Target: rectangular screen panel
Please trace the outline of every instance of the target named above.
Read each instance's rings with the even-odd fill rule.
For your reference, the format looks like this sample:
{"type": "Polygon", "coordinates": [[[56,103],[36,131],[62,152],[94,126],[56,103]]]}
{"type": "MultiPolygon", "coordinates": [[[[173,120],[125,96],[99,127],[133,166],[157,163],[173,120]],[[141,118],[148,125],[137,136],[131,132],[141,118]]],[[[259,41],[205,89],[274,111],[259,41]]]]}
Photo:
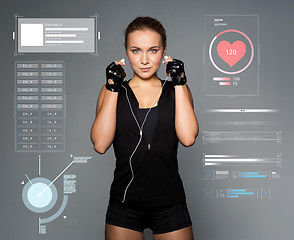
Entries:
{"type": "Polygon", "coordinates": [[[254,15],[245,16],[233,15],[220,16],[216,15],[207,15],[205,19],[205,51],[204,55],[205,59],[205,91],[207,96],[255,96],[259,94],[259,85],[258,81],[259,76],[258,67],[258,16],[254,15]]]}
{"type": "Polygon", "coordinates": [[[88,18],[17,18],[17,52],[20,53],[67,53],[71,52],[80,53],[96,53],[96,17],[90,17],[88,18]]]}

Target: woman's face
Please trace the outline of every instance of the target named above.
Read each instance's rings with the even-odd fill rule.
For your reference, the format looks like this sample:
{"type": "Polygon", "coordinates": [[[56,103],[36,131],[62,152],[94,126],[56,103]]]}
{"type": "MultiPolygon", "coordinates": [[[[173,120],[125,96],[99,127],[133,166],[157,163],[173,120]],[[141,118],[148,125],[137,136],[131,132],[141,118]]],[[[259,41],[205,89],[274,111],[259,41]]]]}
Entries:
{"type": "Polygon", "coordinates": [[[129,34],[128,39],[126,54],[128,58],[135,75],[145,80],[149,79],[155,75],[162,61],[162,57],[164,56],[166,51],[162,46],[161,37],[158,33],[152,30],[148,29],[138,30],[133,32],[129,34]]]}

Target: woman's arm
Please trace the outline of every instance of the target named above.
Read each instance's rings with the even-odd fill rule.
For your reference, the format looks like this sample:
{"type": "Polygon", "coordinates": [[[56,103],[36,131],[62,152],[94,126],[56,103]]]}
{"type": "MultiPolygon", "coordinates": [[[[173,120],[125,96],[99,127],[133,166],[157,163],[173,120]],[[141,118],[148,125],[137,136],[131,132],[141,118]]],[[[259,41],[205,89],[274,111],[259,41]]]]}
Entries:
{"type": "Polygon", "coordinates": [[[118,92],[114,92],[108,91],[104,85],[101,89],[97,102],[96,117],[92,126],[91,133],[91,140],[94,146],[95,151],[101,154],[105,153],[108,149],[112,143],[114,138],[116,126],[116,112],[117,104],[118,92]]]}
{"type": "Polygon", "coordinates": [[[198,126],[197,119],[194,112],[193,100],[192,95],[188,86],[186,83],[187,82],[184,69],[184,63],[180,60],[174,59],[169,56],[162,62],[167,64],[165,71],[166,75],[170,74],[175,90],[175,127],[177,136],[180,142],[185,146],[189,146],[193,145],[198,134],[198,126]]]}
{"type": "Polygon", "coordinates": [[[112,143],[115,135],[116,125],[116,112],[117,106],[118,92],[126,75],[122,66],[124,66],[124,59],[118,61],[114,61],[107,66],[106,71],[106,77],[107,81],[105,85],[101,89],[97,102],[96,113],[96,118],[92,126],[91,133],[91,140],[94,146],[95,151],[101,154],[105,153],[108,149],[112,143]]]}
{"type": "Polygon", "coordinates": [[[198,124],[196,116],[194,112],[193,100],[192,95],[188,86],[186,84],[179,86],[175,86],[175,125],[177,136],[179,140],[183,145],[187,147],[193,145],[198,134],[198,124]]]}

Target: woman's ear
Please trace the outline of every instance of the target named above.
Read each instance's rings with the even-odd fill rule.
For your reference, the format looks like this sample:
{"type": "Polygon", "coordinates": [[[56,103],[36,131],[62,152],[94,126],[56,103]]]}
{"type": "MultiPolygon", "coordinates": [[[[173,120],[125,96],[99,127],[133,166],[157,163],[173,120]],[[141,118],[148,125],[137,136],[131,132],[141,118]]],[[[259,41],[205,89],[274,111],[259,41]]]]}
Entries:
{"type": "Polygon", "coordinates": [[[166,46],[163,52],[162,59],[166,54],[166,48],[167,50],[166,46]]]}

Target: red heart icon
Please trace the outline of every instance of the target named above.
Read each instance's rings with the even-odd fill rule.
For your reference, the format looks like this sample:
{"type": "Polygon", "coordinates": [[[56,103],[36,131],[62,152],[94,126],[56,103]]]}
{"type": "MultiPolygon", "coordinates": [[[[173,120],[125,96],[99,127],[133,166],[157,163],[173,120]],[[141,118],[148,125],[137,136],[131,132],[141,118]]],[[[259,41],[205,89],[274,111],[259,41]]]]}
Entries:
{"type": "Polygon", "coordinates": [[[231,67],[232,67],[245,55],[246,51],[246,45],[241,41],[236,41],[232,44],[227,41],[221,41],[217,46],[217,52],[220,57],[231,67]]]}

